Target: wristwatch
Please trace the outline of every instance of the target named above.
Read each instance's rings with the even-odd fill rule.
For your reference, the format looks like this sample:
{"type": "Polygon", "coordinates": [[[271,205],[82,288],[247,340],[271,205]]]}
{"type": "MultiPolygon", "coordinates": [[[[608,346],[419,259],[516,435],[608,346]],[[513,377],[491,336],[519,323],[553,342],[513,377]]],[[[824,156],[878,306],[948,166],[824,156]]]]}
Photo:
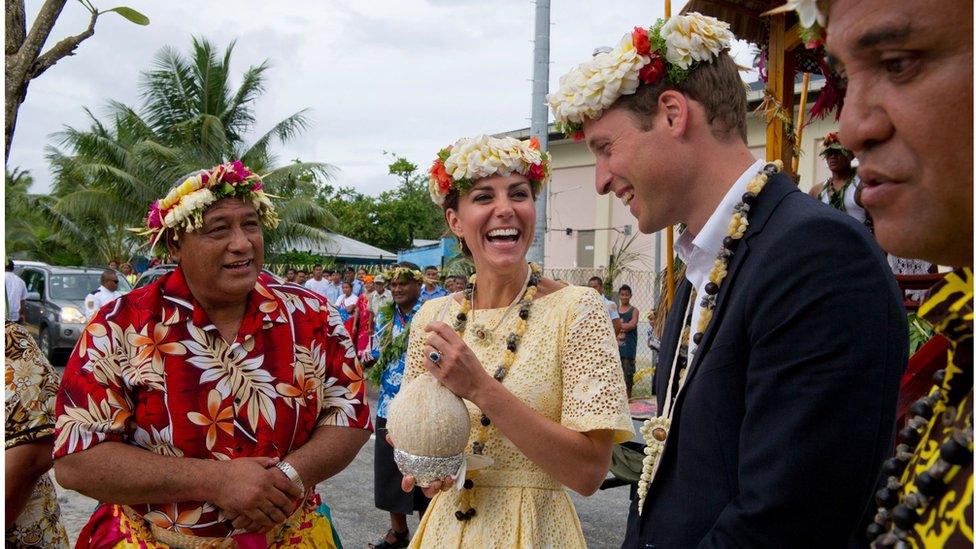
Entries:
{"type": "Polygon", "coordinates": [[[279,461],[276,466],[280,470],[281,470],[292,483],[296,485],[303,494],[305,493],[305,486],[300,476],[295,468],[291,464],[286,461],[279,461]]]}

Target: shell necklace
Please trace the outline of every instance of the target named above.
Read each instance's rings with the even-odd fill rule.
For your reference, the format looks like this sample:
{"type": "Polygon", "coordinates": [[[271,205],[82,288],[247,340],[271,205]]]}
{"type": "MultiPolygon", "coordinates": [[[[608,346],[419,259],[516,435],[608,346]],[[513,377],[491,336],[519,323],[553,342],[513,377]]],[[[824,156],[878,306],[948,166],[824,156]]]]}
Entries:
{"type": "MultiPolygon", "coordinates": [[[[642,513],[649,487],[655,476],[664,450],[677,400],[685,384],[687,370],[693,361],[693,351],[689,352],[690,317],[697,293],[693,290],[684,314],[683,327],[676,346],[664,404],[660,415],[645,421],[640,428],[646,444],[640,479],[638,483],[638,514],[642,513]],[[677,389],[673,390],[677,369],[681,370],[677,374],[677,389]],[[677,368],[682,354],[684,362],[677,368]]],[[[767,164],[746,186],[746,191],[735,207],[729,223],[727,235],[724,239],[708,277],[709,281],[704,287],[705,296],[699,302],[699,318],[692,340],[696,346],[700,344],[712,318],[717,302],[717,294],[726,275],[731,258],[748,227],[748,212],[770,177],[781,171],[783,162],[775,161],[767,164]]]]}
{"type": "MultiPolygon", "coordinates": [[[[505,322],[511,312],[525,294],[529,284],[533,272],[531,268],[527,270],[525,279],[519,291],[498,321],[495,322],[493,327],[489,328],[485,325],[475,322],[475,311],[472,306],[469,309],[470,314],[471,328],[479,343],[486,345],[491,343],[494,339],[494,331],[505,322]]],[[[473,302],[476,279],[476,274],[469,279],[469,285],[472,289],[470,298],[473,302]]]]}
{"type": "MultiPolygon", "coordinates": [[[[518,322],[515,328],[506,338],[506,349],[502,363],[494,371],[493,376],[499,383],[503,383],[508,371],[515,361],[519,343],[527,328],[529,314],[534,297],[538,290],[538,285],[541,275],[541,267],[534,263],[529,263],[529,271],[525,282],[501,320],[495,325],[494,329],[498,328],[517,302],[519,305],[518,322]]],[[[466,288],[463,293],[463,300],[453,326],[456,332],[463,337],[470,312],[473,321],[474,314],[472,302],[476,284],[476,274],[470,277],[466,288]]],[[[460,521],[467,521],[476,515],[476,509],[470,507],[468,493],[474,486],[473,479],[467,478],[462,486],[465,490],[459,501],[460,509],[456,511],[455,518],[460,521]]],[[[483,412],[471,447],[475,455],[483,455],[491,423],[490,419],[483,412]]],[[[478,339],[490,344],[493,340],[490,335],[483,337],[479,334],[478,339]]]]}

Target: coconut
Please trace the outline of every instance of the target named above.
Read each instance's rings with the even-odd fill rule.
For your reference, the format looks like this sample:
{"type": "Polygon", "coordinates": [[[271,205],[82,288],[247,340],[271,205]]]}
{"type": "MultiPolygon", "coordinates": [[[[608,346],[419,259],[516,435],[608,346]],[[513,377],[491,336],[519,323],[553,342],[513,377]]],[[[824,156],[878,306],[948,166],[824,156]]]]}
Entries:
{"type": "Polygon", "coordinates": [[[464,452],[470,433],[470,423],[468,411],[463,401],[428,373],[424,373],[402,388],[390,405],[387,420],[387,429],[396,446],[394,457],[401,472],[416,478],[418,486],[427,486],[435,480],[456,474],[464,462],[464,452]]]}

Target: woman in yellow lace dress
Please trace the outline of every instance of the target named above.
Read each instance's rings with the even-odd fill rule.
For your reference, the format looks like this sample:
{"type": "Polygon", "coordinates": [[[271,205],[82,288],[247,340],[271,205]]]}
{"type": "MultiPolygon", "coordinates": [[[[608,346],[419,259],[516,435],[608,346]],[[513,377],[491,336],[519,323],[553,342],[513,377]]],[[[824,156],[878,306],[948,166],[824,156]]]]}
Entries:
{"type": "MultiPolygon", "coordinates": [[[[427,491],[435,496],[410,546],[444,548],[585,547],[585,539],[566,487],[586,496],[595,492],[609,469],[612,443],[630,439],[633,434],[618,351],[607,312],[598,294],[590,288],[568,286],[538,276],[538,268],[525,262],[535,223],[535,197],[549,176],[548,155],[538,149],[538,142],[485,137],[461,140],[441,152],[431,171],[431,197],[444,208],[447,222],[476,266],[477,278],[466,291],[428,301],[413,319],[405,383],[428,371],[466,402],[473,426],[467,452],[486,456],[493,461],[489,467],[469,472],[464,486],[453,487],[450,478],[435,482],[427,491]]],[[[412,487],[412,478],[406,477],[405,488],[412,487]]]]}

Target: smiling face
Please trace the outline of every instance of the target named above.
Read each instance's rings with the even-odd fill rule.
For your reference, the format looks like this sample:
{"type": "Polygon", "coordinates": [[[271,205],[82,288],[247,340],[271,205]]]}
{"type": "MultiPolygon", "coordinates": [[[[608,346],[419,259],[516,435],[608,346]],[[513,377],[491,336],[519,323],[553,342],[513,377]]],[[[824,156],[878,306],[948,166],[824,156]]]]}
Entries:
{"type": "Polygon", "coordinates": [[[413,307],[416,302],[419,298],[421,290],[421,282],[414,280],[395,279],[390,282],[390,286],[391,296],[394,302],[403,309],[413,307]]]}
{"type": "Polygon", "coordinates": [[[250,202],[239,199],[227,198],[218,201],[204,213],[202,228],[185,233],[169,247],[170,254],[181,266],[193,296],[204,306],[218,306],[242,302],[253,288],[263,265],[264,257],[263,233],[258,214],[250,202]]]}
{"type": "Polygon", "coordinates": [[[529,181],[525,176],[514,174],[507,176],[496,175],[476,181],[467,192],[460,196],[456,208],[448,208],[445,213],[448,224],[454,234],[463,239],[479,271],[486,268],[503,272],[524,265],[526,253],[532,241],[536,216],[534,199],[529,181]]]}
{"type": "Polygon", "coordinates": [[[640,231],[649,234],[684,220],[686,198],[680,175],[676,170],[680,163],[676,161],[676,151],[666,129],[669,125],[661,109],[656,116],[652,128],[647,130],[641,128],[634,115],[619,107],[614,107],[605,112],[598,120],[587,119],[583,124],[587,145],[596,157],[596,189],[599,194],[613,193],[627,205],[638,222],[640,231]]]}
{"type": "Polygon", "coordinates": [[[841,140],[860,159],[858,171],[864,186],[860,200],[872,215],[877,239],[884,250],[901,257],[921,258],[944,265],[960,266],[972,264],[973,174],[973,60],[972,37],[973,4],[969,2],[890,2],[883,0],[835,0],[829,12],[827,49],[836,61],[837,70],[847,79],[847,91],[840,121],[841,140]]]}

